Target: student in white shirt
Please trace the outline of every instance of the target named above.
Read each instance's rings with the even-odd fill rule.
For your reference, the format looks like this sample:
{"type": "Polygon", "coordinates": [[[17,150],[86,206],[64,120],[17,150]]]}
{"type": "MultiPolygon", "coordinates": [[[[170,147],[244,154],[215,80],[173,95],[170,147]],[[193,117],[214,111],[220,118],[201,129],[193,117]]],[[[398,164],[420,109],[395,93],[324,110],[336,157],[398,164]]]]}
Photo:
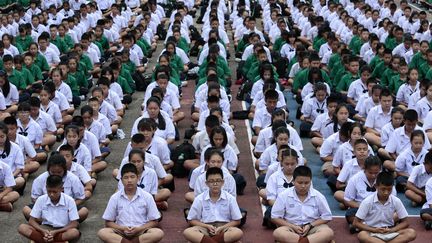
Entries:
{"type": "Polygon", "coordinates": [[[164,232],[160,229],[156,228],[159,220],[161,216],[157,209],[156,204],[151,194],[138,187],[139,178],[137,168],[132,164],[126,164],[122,169],[121,174],[121,178],[124,188],[111,196],[104,213],[102,217],[105,221],[105,228],[98,231],[98,236],[101,240],[106,242],[115,240],[117,242],[125,241],[152,242],[159,242],[164,237],[164,232]]]}
{"type": "MultiPolygon", "coordinates": [[[[330,135],[334,133],[333,129],[331,130],[325,128],[331,124],[334,126],[333,118],[334,120],[335,116],[337,120],[339,113],[341,106],[336,114],[335,112],[338,106],[338,101],[333,96],[329,96],[326,100],[327,112],[324,113],[317,116],[311,128],[311,142],[314,147],[319,154],[319,150],[325,139],[329,137],[330,135]]],[[[348,118],[348,112],[347,115],[348,118]]]]}
{"type": "Polygon", "coordinates": [[[42,130],[43,134],[43,138],[41,146],[46,149],[46,146],[50,147],[54,145],[56,141],[56,136],[57,128],[55,122],[51,116],[45,112],[40,109],[40,101],[38,97],[30,97],[30,98],[29,102],[31,107],[30,112],[30,117],[36,122],[37,122],[42,130]]]}
{"type": "Polygon", "coordinates": [[[61,177],[57,175],[50,175],[47,179],[45,185],[47,193],[38,198],[35,203],[31,212],[29,222],[28,224],[21,224],[18,229],[18,232],[25,237],[35,242],[60,242],[76,240],[80,237],[80,233],[77,229],[79,225],[79,215],[73,198],[63,193],[63,181],[61,177]]]}
{"type": "Polygon", "coordinates": [[[427,183],[432,176],[432,152],[427,152],[424,159],[423,163],[419,165],[414,167],[411,172],[407,181],[406,186],[405,196],[410,199],[413,206],[424,204],[426,202],[427,196],[425,189],[427,183]]]}
{"type": "Polygon", "coordinates": [[[2,161],[0,161],[0,187],[2,188],[0,191],[0,211],[12,212],[13,208],[12,204],[19,199],[20,196],[19,193],[13,190],[16,184],[11,168],[7,164],[2,161]]]}
{"type": "Polygon", "coordinates": [[[91,92],[93,97],[97,98],[97,99],[99,103],[99,112],[105,115],[110,121],[113,132],[114,134],[114,129],[116,132],[119,125],[120,125],[123,119],[119,116],[118,116],[114,107],[104,100],[103,94],[103,90],[99,87],[94,87],[91,92]],[[115,127],[112,126],[116,125],[115,126],[115,127]]]}
{"type": "Polygon", "coordinates": [[[392,174],[388,172],[382,172],[378,174],[376,181],[376,191],[364,199],[360,204],[354,220],[353,225],[361,231],[357,236],[360,242],[381,242],[381,239],[386,236],[390,238],[395,242],[408,242],[413,241],[416,237],[416,233],[414,229],[409,228],[408,218],[408,214],[401,200],[391,193],[393,189],[394,180],[392,174]],[[397,214],[398,222],[394,222],[395,214],[397,214]],[[391,233],[398,233],[392,236],[391,233]]]}
{"type": "Polygon", "coordinates": [[[123,117],[125,113],[125,105],[123,105],[119,96],[114,91],[110,90],[111,81],[108,78],[104,77],[100,77],[97,83],[98,87],[102,88],[104,100],[113,106],[116,111],[117,115],[118,116],[123,117]]]}
{"type": "Polygon", "coordinates": [[[327,112],[327,108],[326,99],[329,94],[327,92],[327,86],[323,83],[319,82],[314,84],[314,93],[309,99],[305,100],[303,104],[301,109],[302,115],[299,119],[303,122],[300,126],[300,133],[305,135],[309,135],[312,125],[318,115],[323,114],[327,112]]]}
{"type": "Polygon", "coordinates": [[[276,241],[303,242],[317,242],[322,243],[332,241],[334,234],[332,230],[326,224],[332,220],[332,215],[326,199],[320,192],[311,187],[312,177],[312,172],[307,166],[299,166],[294,170],[293,177],[294,186],[281,193],[277,198],[273,206],[271,214],[272,222],[279,227],[272,233],[276,241]],[[310,211],[307,212],[303,210],[306,206],[310,211]]]}
{"type": "Polygon", "coordinates": [[[264,108],[258,109],[255,113],[254,120],[253,118],[252,126],[256,135],[258,135],[261,129],[265,128],[266,126],[270,125],[271,121],[271,114],[276,107],[279,98],[279,94],[274,90],[269,90],[264,94],[265,98],[264,98],[266,105],[264,108]]]}
{"type": "Polygon", "coordinates": [[[425,86],[426,95],[422,98],[416,103],[416,108],[415,108],[418,114],[420,123],[421,122],[426,122],[425,118],[430,111],[432,111],[432,82],[428,82],[425,86]]]}
{"type": "Polygon", "coordinates": [[[321,160],[323,163],[321,169],[325,176],[334,176],[336,175],[333,167],[332,162],[336,153],[337,149],[350,138],[349,133],[352,123],[350,122],[346,122],[341,125],[339,132],[337,131],[326,139],[324,141],[320,149],[320,153],[319,153],[321,160]]]}
{"type": "Polygon", "coordinates": [[[383,126],[391,121],[391,114],[393,98],[390,91],[386,88],[381,90],[380,99],[380,105],[375,107],[370,110],[367,116],[365,123],[366,131],[365,137],[371,145],[376,145],[380,144],[380,133],[383,126]]]}
{"type": "Polygon", "coordinates": [[[353,81],[350,85],[348,89],[347,99],[348,103],[352,105],[354,107],[356,106],[360,96],[368,92],[367,84],[367,80],[368,80],[372,72],[372,71],[368,65],[366,65],[360,69],[360,79],[353,81]]]}
{"type": "Polygon", "coordinates": [[[383,87],[381,85],[377,84],[376,80],[374,78],[370,78],[367,82],[368,92],[359,97],[359,99],[355,108],[355,111],[358,113],[354,115],[354,119],[363,122],[365,122],[368,114],[371,109],[376,106],[379,105],[380,101],[379,102],[381,92],[383,87]]]}
{"type": "Polygon", "coordinates": [[[418,80],[418,70],[415,68],[411,68],[409,71],[408,75],[408,79],[406,83],[402,84],[397,91],[396,100],[399,104],[405,107],[408,107],[409,99],[411,95],[419,89],[420,83],[418,80]]]}
{"type": "Polygon", "coordinates": [[[381,143],[378,150],[378,154],[383,158],[390,158],[390,156],[388,152],[384,149],[389,141],[390,137],[393,135],[394,131],[402,126],[403,122],[403,117],[405,112],[402,108],[398,107],[396,107],[392,109],[391,116],[391,122],[387,124],[382,128],[381,133],[381,143]]]}

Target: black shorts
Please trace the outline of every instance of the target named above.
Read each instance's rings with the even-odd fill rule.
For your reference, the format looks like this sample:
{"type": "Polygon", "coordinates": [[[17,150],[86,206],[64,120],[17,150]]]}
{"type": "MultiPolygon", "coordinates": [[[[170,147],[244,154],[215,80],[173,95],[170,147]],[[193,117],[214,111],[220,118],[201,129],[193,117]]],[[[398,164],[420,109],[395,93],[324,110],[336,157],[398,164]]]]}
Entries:
{"type": "Polygon", "coordinates": [[[432,208],[424,208],[426,209],[421,209],[420,214],[421,217],[423,214],[427,214],[432,215],[432,208]]]}

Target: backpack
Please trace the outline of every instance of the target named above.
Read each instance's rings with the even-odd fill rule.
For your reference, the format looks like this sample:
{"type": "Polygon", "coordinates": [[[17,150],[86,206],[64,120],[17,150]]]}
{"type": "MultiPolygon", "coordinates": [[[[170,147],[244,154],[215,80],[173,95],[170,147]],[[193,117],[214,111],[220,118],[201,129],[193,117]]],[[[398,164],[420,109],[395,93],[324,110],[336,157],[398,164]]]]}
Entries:
{"type": "Polygon", "coordinates": [[[250,97],[250,93],[252,89],[254,82],[249,80],[247,80],[243,83],[242,83],[237,94],[237,99],[241,101],[245,101],[247,102],[251,100],[250,97]]]}
{"type": "Polygon", "coordinates": [[[176,177],[181,178],[185,177],[188,175],[188,171],[184,168],[184,164],[185,160],[194,159],[195,157],[195,149],[192,144],[189,143],[187,139],[184,142],[176,147],[171,154],[171,159],[174,163],[174,165],[172,169],[171,170],[172,175],[176,177]]]}

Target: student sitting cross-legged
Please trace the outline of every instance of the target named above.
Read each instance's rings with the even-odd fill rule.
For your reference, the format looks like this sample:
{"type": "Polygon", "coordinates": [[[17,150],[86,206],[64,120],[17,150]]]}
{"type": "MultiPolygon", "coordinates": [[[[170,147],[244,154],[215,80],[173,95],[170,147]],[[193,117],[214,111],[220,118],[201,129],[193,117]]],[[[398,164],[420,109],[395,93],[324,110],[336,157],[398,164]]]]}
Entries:
{"type": "Polygon", "coordinates": [[[359,242],[408,242],[413,241],[416,237],[416,233],[414,229],[409,228],[408,218],[408,214],[401,200],[392,194],[394,186],[394,179],[392,174],[388,172],[382,172],[377,176],[376,187],[377,191],[364,199],[361,203],[354,220],[354,226],[361,231],[358,235],[359,242]],[[395,213],[397,216],[398,222],[394,220],[395,213]]]}
{"type": "Polygon", "coordinates": [[[79,224],[78,221],[79,217],[76,205],[73,198],[63,193],[63,178],[57,175],[49,175],[46,181],[46,189],[47,193],[37,199],[30,215],[29,224],[20,224],[18,231],[20,234],[36,243],[45,242],[62,242],[79,239],[80,233],[77,228],[79,224]]]}
{"type": "Polygon", "coordinates": [[[326,224],[333,218],[328,204],[324,196],[317,190],[311,188],[312,174],[310,168],[303,166],[299,166],[294,170],[293,177],[294,187],[289,188],[279,194],[273,206],[271,215],[273,223],[279,227],[273,233],[275,240],[279,242],[320,243],[326,243],[332,241],[334,233],[326,224]]]}
{"type": "Polygon", "coordinates": [[[128,163],[123,166],[121,170],[121,181],[124,186],[122,190],[117,191],[110,199],[102,217],[105,221],[105,228],[99,230],[98,235],[102,241],[111,243],[140,242],[158,242],[162,239],[164,235],[163,231],[157,228],[158,220],[161,216],[157,208],[152,195],[146,192],[142,189],[138,187],[138,170],[134,164],[128,163]]]}
{"type": "Polygon", "coordinates": [[[187,219],[189,223],[192,227],[186,229],[183,233],[185,238],[190,242],[194,243],[237,242],[242,238],[243,232],[238,228],[236,226],[240,225],[240,221],[242,217],[240,210],[235,197],[222,189],[224,182],[224,174],[221,168],[213,167],[206,170],[206,183],[209,189],[197,196],[194,201],[189,211],[187,219]]]}

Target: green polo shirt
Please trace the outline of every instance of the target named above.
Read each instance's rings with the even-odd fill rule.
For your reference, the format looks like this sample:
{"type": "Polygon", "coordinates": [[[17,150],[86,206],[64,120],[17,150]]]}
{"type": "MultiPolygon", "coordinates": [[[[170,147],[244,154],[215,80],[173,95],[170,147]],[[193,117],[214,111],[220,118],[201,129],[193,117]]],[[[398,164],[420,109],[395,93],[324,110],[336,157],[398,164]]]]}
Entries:
{"type": "Polygon", "coordinates": [[[147,56],[149,52],[149,50],[145,44],[142,40],[138,40],[136,43],[140,48],[142,51],[145,57],[146,56],[147,56]]]}
{"type": "MultiPolygon", "coordinates": [[[[307,68],[301,71],[295,76],[293,84],[293,89],[296,93],[299,88],[303,88],[308,82],[309,72],[309,68],[307,68]]],[[[322,77],[326,83],[330,83],[330,80],[327,74],[324,70],[321,70],[322,76],[322,77]]]]}
{"type": "Polygon", "coordinates": [[[57,37],[55,39],[51,39],[50,42],[51,43],[55,45],[59,49],[60,53],[64,54],[68,52],[69,50],[68,46],[66,44],[61,38],[57,37]]]}
{"type": "Polygon", "coordinates": [[[16,37],[15,41],[17,45],[18,45],[22,48],[23,52],[29,51],[28,50],[30,45],[33,41],[31,37],[32,36],[26,35],[25,37],[21,37],[21,36],[16,37]]]}
{"type": "Polygon", "coordinates": [[[135,71],[129,71],[127,68],[126,64],[123,63],[120,71],[120,75],[119,76],[123,77],[128,82],[130,89],[131,87],[132,93],[135,92],[135,82],[132,77],[132,73],[135,73],[135,71]]]}
{"type": "Polygon", "coordinates": [[[93,65],[90,58],[85,54],[83,54],[80,58],[80,63],[84,64],[87,71],[88,73],[88,71],[93,69],[93,65]]]}
{"type": "MultiPolygon", "coordinates": [[[[195,90],[197,89],[203,84],[207,82],[207,77],[204,77],[199,79],[197,84],[195,88],[195,90]]],[[[219,78],[218,79],[218,83],[223,86],[226,87],[226,80],[219,78]]]]}
{"type": "Polygon", "coordinates": [[[426,62],[422,64],[421,64],[418,70],[419,72],[419,80],[420,78],[421,77],[426,77],[426,75],[431,68],[432,66],[430,65],[426,62]]]}
{"type": "Polygon", "coordinates": [[[74,79],[75,77],[76,82],[79,87],[88,87],[88,83],[86,78],[83,72],[81,71],[71,72],[70,70],[69,75],[72,76],[74,79]]]}
{"type": "Polygon", "coordinates": [[[383,60],[377,55],[375,55],[371,60],[369,64],[369,66],[373,71],[377,65],[381,62],[383,62],[383,60]]]}
{"type": "Polygon", "coordinates": [[[39,81],[39,80],[43,80],[43,78],[41,70],[37,65],[33,64],[30,66],[25,66],[26,69],[30,71],[31,75],[32,75],[34,80],[39,81]]]}
{"type": "Polygon", "coordinates": [[[425,76],[425,79],[432,80],[432,69],[429,69],[425,76]]]}
{"type": "MultiPolygon", "coordinates": [[[[220,76],[224,78],[226,78],[231,75],[231,71],[227,63],[223,57],[218,56],[216,60],[216,65],[218,69],[222,70],[222,73],[220,73],[220,76]]],[[[202,76],[206,76],[205,72],[207,69],[208,63],[206,58],[201,65],[199,69],[199,73],[204,71],[204,75],[202,76]]],[[[219,77],[219,72],[218,75],[219,77]]]]}
{"type": "Polygon", "coordinates": [[[25,7],[25,8],[30,6],[30,1],[32,0],[18,0],[17,3],[22,6],[25,7]]]}
{"type": "Polygon", "coordinates": [[[379,79],[382,79],[382,76],[387,67],[384,62],[384,61],[380,62],[376,65],[376,66],[371,76],[371,77],[379,79]]]}
{"type": "Polygon", "coordinates": [[[336,87],[336,91],[340,92],[343,91],[348,91],[348,89],[351,83],[356,80],[360,78],[358,74],[354,75],[352,73],[348,73],[343,76],[342,77],[340,81],[336,87]]]}
{"type": "Polygon", "coordinates": [[[276,52],[280,52],[280,51],[282,47],[286,42],[284,38],[280,37],[278,37],[275,41],[275,43],[273,45],[273,51],[276,52]]]}
{"type": "MultiPolygon", "coordinates": [[[[170,81],[177,86],[180,86],[181,84],[180,77],[178,73],[176,72],[171,71],[170,74],[170,81]]],[[[152,77],[153,82],[155,79],[156,81],[155,73],[156,72],[153,72],[152,77]]],[[[158,64],[156,64],[155,69],[157,69],[160,65],[158,64]]],[[[171,69],[172,71],[172,68],[170,65],[171,69]]]]}
{"type": "MultiPolygon", "coordinates": [[[[260,73],[259,69],[260,65],[261,64],[255,65],[252,69],[251,68],[247,74],[248,81],[249,80],[250,80],[254,82],[258,81],[260,78],[260,73]]],[[[272,65],[274,75],[274,79],[277,80],[279,80],[279,77],[275,67],[272,65]]]]}
{"type": "Polygon", "coordinates": [[[40,68],[42,72],[47,71],[51,70],[50,69],[50,67],[46,59],[42,54],[39,53],[38,52],[34,61],[35,64],[40,68]]]}
{"type": "Polygon", "coordinates": [[[319,37],[317,35],[313,41],[313,48],[315,51],[319,51],[319,50],[321,46],[322,45],[328,41],[324,39],[325,38],[319,37]]]}
{"type": "Polygon", "coordinates": [[[387,37],[385,41],[385,44],[386,48],[391,49],[393,49],[398,45],[402,43],[398,43],[395,38],[393,38],[387,37]]]}
{"type": "Polygon", "coordinates": [[[362,46],[365,42],[359,37],[357,38],[352,38],[351,42],[350,42],[349,46],[351,50],[354,55],[358,55],[360,54],[360,50],[362,46]]]}
{"type": "Polygon", "coordinates": [[[394,76],[393,76],[390,81],[388,87],[391,92],[396,96],[396,95],[398,91],[400,86],[408,81],[406,77],[405,80],[403,80],[401,79],[399,74],[398,74],[394,76]]]}
{"type": "Polygon", "coordinates": [[[190,48],[189,45],[184,37],[180,37],[179,41],[177,43],[177,47],[178,47],[184,51],[186,52],[184,53],[189,53],[190,48]]]}
{"type": "Polygon", "coordinates": [[[20,72],[15,69],[14,68],[9,76],[8,74],[8,80],[17,87],[18,90],[25,90],[26,88],[26,84],[24,79],[20,72]]]}
{"type": "Polygon", "coordinates": [[[384,72],[381,78],[380,83],[383,86],[388,86],[390,82],[390,81],[394,76],[398,75],[398,72],[393,70],[394,69],[388,68],[384,71],[384,72]]]}
{"type": "Polygon", "coordinates": [[[69,34],[65,34],[65,36],[64,37],[58,36],[58,38],[59,38],[64,41],[64,42],[68,48],[68,49],[72,49],[74,47],[74,43],[72,38],[69,34]]]}
{"type": "Polygon", "coordinates": [[[4,7],[10,4],[12,2],[9,0],[0,0],[0,7],[4,7]]]}
{"type": "MultiPolygon", "coordinates": [[[[73,75],[68,74],[66,80],[63,82],[66,84],[70,87],[72,92],[73,96],[80,96],[80,92],[79,91],[80,89],[78,85],[77,81],[73,75]]],[[[86,85],[85,87],[87,87],[86,85]]]]}
{"type": "Polygon", "coordinates": [[[339,69],[335,76],[333,80],[333,87],[336,88],[341,80],[343,76],[349,73],[345,67],[341,67],[343,68],[339,69]]]}
{"type": "Polygon", "coordinates": [[[251,69],[254,64],[258,63],[258,60],[255,54],[253,54],[249,56],[246,60],[241,70],[244,77],[247,73],[249,69],[251,69]]]}
{"type": "Polygon", "coordinates": [[[250,43],[244,41],[244,38],[242,38],[238,43],[236,50],[236,53],[240,53],[244,52],[245,49],[250,43]]]}
{"type": "Polygon", "coordinates": [[[123,93],[128,94],[132,94],[133,92],[126,79],[121,76],[120,75],[116,81],[121,87],[123,92],[123,93]]]}
{"type": "Polygon", "coordinates": [[[21,70],[17,70],[21,75],[26,86],[26,87],[34,83],[34,81],[35,81],[33,76],[29,70],[27,68],[23,67],[22,68],[21,70]]]}
{"type": "MultiPolygon", "coordinates": [[[[421,52],[417,52],[412,58],[412,59],[409,65],[409,68],[414,68],[419,69],[421,65],[427,62],[426,58],[425,58],[421,52]]],[[[419,78],[420,80],[420,77],[419,78]]]]}

